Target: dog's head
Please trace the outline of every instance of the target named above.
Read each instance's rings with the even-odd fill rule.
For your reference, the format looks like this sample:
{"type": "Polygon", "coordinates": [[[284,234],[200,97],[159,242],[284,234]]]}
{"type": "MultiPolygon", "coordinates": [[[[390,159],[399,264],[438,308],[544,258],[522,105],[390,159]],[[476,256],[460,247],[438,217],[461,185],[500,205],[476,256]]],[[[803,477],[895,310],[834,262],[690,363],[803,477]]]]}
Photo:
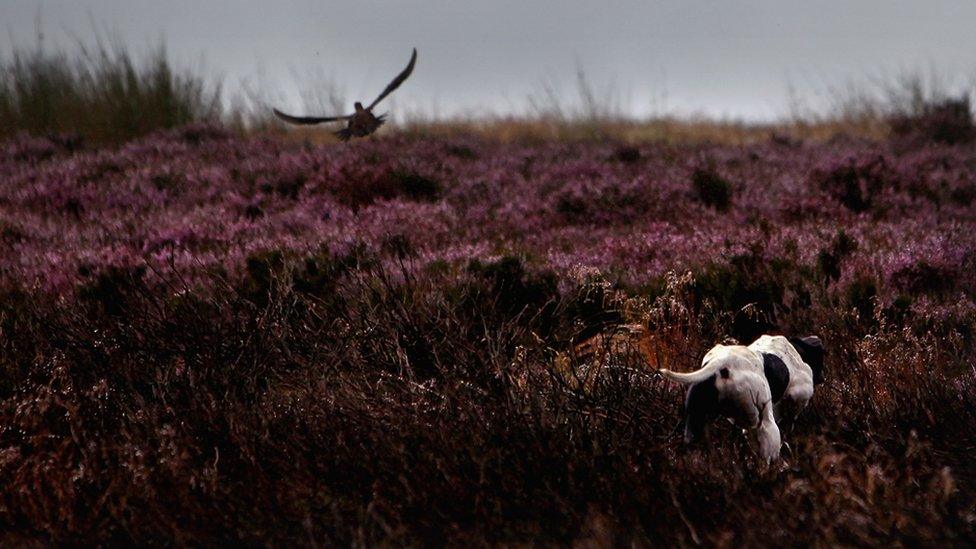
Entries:
{"type": "Polygon", "coordinates": [[[793,337],[787,338],[798,352],[801,358],[812,369],[814,384],[824,383],[826,373],[824,364],[825,348],[820,338],[816,336],[808,336],[804,337],[793,337]]]}

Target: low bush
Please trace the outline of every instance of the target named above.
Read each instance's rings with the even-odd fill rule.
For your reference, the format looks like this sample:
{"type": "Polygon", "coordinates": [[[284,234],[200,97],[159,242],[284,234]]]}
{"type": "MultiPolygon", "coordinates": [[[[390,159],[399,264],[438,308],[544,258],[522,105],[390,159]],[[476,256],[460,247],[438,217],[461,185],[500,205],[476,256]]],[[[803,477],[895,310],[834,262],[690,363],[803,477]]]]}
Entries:
{"type": "Polygon", "coordinates": [[[890,160],[883,155],[853,156],[833,162],[817,170],[814,175],[819,186],[825,190],[847,208],[858,213],[867,211],[875,204],[877,195],[887,188],[895,187],[900,184],[899,176],[890,168],[890,160]]]}
{"type": "Polygon", "coordinates": [[[842,229],[840,229],[829,246],[823,249],[819,252],[817,261],[818,265],[818,269],[824,278],[825,282],[829,283],[838,279],[841,275],[843,263],[858,247],[857,241],[849,235],[842,229]]]}
{"type": "Polygon", "coordinates": [[[412,171],[395,168],[377,170],[372,168],[353,167],[346,170],[343,178],[333,190],[337,200],[341,203],[357,209],[367,206],[378,200],[404,199],[421,202],[433,202],[439,200],[443,192],[443,186],[437,181],[412,171]]]}
{"type": "Polygon", "coordinates": [[[692,175],[692,186],[695,198],[702,203],[719,211],[725,211],[730,208],[732,197],[732,188],[730,183],[713,168],[709,167],[700,167],[695,169],[692,175]]]}
{"type": "Polygon", "coordinates": [[[953,145],[971,143],[976,137],[976,126],[969,96],[925,102],[916,112],[894,114],[889,120],[892,133],[897,137],[917,141],[923,141],[953,145]]]}

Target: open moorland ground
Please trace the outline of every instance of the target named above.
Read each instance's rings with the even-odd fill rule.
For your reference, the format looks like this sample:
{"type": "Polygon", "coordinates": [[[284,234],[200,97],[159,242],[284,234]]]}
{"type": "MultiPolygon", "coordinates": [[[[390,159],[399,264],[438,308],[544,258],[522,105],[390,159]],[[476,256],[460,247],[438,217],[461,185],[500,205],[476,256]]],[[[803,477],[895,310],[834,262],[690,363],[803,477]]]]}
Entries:
{"type": "Polygon", "coordinates": [[[103,148],[70,137],[15,137],[0,144],[0,539],[5,544],[92,543],[368,545],[519,542],[672,545],[914,544],[967,546],[976,543],[976,148],[899,138],[763,139],[744,145],[670,144],[540,140],[504,142],[481,136],[402,134],[341,145],[232,134],[216,126],[190,125],[103,148]],[[760,333],[819,334],[827,344],[827,380],[786,438],[782,462],[766,468],[739,430],[717,421],[705,443],[687,447],[673,429],[681,414],[682,391],[653,373],[654,365],[689,370],[717,341],[750,341],[760,333]],[[642,331],[641,353],[620,342],[620,326],[642,331]]]}

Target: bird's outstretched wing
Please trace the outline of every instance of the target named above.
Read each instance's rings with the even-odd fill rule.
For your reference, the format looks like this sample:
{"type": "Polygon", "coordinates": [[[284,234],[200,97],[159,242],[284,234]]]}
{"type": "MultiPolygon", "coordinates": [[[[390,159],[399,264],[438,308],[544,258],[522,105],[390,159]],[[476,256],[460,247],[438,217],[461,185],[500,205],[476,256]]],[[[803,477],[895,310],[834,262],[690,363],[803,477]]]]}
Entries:
{"type": "Polygon", "coordinates": [[[388,95],[399,87],[411,74],[414,68],[417,56],[416,48],[414,48],[409,62],[405,69],[397,76],[393,79],[383,91],[366,109],[370,110],[388,95]]]}
{"type": "Polygon", "coordinates": [[[327,122],[332,122],[350,119],[351,115],[328,117],[298,117],[286,114],[276,109],[272,109],[275,116],[284,121],[289,123],[301,125],[309,125],[327,122]]]}

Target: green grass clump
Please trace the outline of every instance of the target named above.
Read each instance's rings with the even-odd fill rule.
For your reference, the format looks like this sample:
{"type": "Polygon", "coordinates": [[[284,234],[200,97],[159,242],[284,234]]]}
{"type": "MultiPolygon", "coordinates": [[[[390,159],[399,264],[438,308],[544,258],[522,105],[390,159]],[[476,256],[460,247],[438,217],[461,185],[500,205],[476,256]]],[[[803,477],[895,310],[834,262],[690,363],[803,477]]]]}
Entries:
{"type": "Polygon", "coordinates": [[[72,55],[43,47],[39,40],[38,45],[30,49],[15,50],[11,56],[0,61],[0,139],[24,132],[36,135],[61,134],[77,135],[95,143],[119,143],[161,128],[170,128],[195,121],[215,119],[220,115],[220,88],[207,83],[203,78],[188,71],[176,71],[168,60],[164,46],[159,46],[139,61],[123,46],[117,44],[109,46],[99,39],[95,48],[82,48],[72,55]]]}

